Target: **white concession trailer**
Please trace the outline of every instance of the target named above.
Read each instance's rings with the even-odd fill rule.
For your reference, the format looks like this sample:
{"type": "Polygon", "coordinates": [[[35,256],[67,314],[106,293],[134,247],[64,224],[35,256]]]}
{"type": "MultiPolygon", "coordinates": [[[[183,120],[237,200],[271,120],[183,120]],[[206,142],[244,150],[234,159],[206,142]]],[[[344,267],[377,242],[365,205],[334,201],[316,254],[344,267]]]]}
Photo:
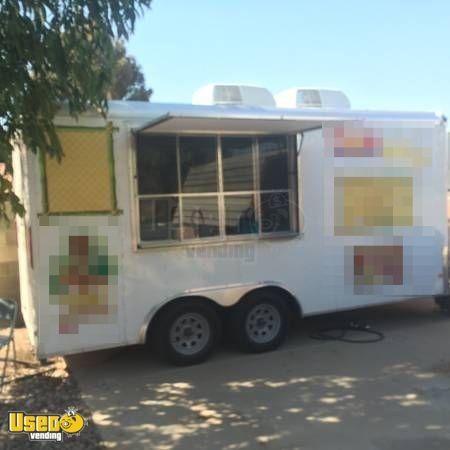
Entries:
{"type": "Polygon", "coordinates": [[[354,111],[340,92],[293,88],[274,98],[264,89],[245,86],[212,85],[194,95],[195,104],[166,104],[111,101],[106,119],[94,112],[84,114],[76,121],[62,111],[55,120],[65,156],[61,163],[42,155],[34,155],[18,143],[15,158],[15,189],[26,206],[26,216],[18,221],[18,230],[22,310],[32,343],[40,357],[149,342],[165,357],[178,364],[196,363],[209,356],[225,327],[242,350],[258,352],[276,348],[285,337],[291,317],[319,314],[447,293],[447,139],[445,118],[433,113],[354,111]]]}

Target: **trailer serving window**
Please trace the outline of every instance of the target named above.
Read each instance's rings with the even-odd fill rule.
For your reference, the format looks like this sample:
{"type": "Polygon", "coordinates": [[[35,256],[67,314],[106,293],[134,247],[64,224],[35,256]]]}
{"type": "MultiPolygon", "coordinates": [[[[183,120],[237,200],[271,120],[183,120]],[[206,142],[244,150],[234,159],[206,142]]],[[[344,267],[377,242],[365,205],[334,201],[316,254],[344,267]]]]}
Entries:
{"type": "Polygon", "coordinates": [[[219,136],[215,135],[203,136],[147,134],[137,135],[136,146],[137,203],[140,240],[141,244],[170,243],[279,236],[298,232],[297,193],[297,165],[295,137],[286,135],[250,136],[219,136]]]}

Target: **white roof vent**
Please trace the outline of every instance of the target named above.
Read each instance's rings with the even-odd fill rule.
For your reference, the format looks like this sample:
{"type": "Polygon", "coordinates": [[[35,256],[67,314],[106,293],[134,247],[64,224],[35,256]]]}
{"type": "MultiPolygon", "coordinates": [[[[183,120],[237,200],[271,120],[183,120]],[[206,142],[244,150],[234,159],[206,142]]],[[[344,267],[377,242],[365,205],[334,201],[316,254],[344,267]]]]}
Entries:
{"type": "Polygon", "coordinates": [[[266,107],[275,107],[276,104],[272,94],[266,88],[253,86],[226,84],[209,84],[195,91],[192,97],[192,103],[199,105],[240,105],[266,107]]]}
{"type": "Polygon", "coordinates": [[[284,108],[311,108],[334,109],[350,109],[350,102],[346,95],[342,91],[327,89],[316,89],[292,88],[281,92],[275,96],[277,106],[284,108]]]}

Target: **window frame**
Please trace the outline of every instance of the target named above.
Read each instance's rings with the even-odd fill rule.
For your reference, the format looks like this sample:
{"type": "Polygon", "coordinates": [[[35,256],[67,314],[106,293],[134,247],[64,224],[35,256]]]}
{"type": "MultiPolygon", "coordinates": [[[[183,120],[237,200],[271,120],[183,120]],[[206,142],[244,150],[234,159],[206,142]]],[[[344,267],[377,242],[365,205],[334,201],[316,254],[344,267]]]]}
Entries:
{"type": "MultiPolygon", "coordinates": [[[[137,139],[133,139],[133,156],[132,168],[134,183],[134,196],[135,241],[138,250],[165,247],[184,247],[214,244],[218,245],[230,242],[254,241],[267,239],[288,238],[301,238],[300,199],[300,163],[298,159],[297,144],[297,134],[252,134],[230,133],[191,133],[187,132],[179,133],[171,133],[155,132],[151,135],[168,136],[176,136],[176,154],[178,186],[178,192],[169,194],[139,194],[137,175],[138,171],[137,162],[137,139]],[[190,193],[182,193],[181,188],[180,137],[195,137],[216,138],[216,158],[218,182],[218,192],[190,193]],[[259,190],[260,178],[259,163],[260,165],[258,137],[277,136],[283,136],[286,140],[286,148],[292,152],[287,155],[293,155],[295,171],[293,182],[294,186],[290,189],[259,190]],[[174,197],[179,198],[180,239],[173,239],[149,241],[142,241],[141,234],[140,199],[147,198],[160,199],[174,197]],[[237,191],[224,191],[222,152],[222,138],[243,137],[252,139],[253,190],[237,191]],[[183,199],[187,197],[204,197],[218,197],[219,236],[211,237],[184,239],[183,220],[183,199]],[[253,195],[255,199],[255,214],[258,219],[258,232],[254,233],[231,235],[226,235],[225,197],[241,196],[244,195],[253,195]],[[290,216],[290,221],[294,229],[288,231],[262,232],[261,221],[261,193],[283,193],[294,196],[294,202],[290,202],[289,212],[290,216]]],[[[288,171],[290,166],[288,160],[288,171]]]]}

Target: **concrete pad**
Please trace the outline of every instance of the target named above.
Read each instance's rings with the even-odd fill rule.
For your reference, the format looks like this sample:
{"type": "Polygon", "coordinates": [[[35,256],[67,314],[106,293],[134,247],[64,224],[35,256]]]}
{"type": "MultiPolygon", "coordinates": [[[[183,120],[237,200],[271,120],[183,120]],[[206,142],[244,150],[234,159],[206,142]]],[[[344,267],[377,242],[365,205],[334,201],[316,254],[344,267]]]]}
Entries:
{"type": "Polygon", "coordinates": [[[187,368],[174,368],[153,360],[141,346],[72,356],[67,361],[108,447],[120,449],[247,449],[370,450],[448,450],[450,446],[450,345],[450,318],[441,315],[429,299],[412,302],[306,319],[293,331],[286,344],[276,352],[258,355],[245,355],[224,347],[209,361],[201,365],[187,368]],[[355,318],[386,334],[386,340],[373,344],[352,344],[316,341],[307,336],[315,328],[343,323],[355,318]]]}

